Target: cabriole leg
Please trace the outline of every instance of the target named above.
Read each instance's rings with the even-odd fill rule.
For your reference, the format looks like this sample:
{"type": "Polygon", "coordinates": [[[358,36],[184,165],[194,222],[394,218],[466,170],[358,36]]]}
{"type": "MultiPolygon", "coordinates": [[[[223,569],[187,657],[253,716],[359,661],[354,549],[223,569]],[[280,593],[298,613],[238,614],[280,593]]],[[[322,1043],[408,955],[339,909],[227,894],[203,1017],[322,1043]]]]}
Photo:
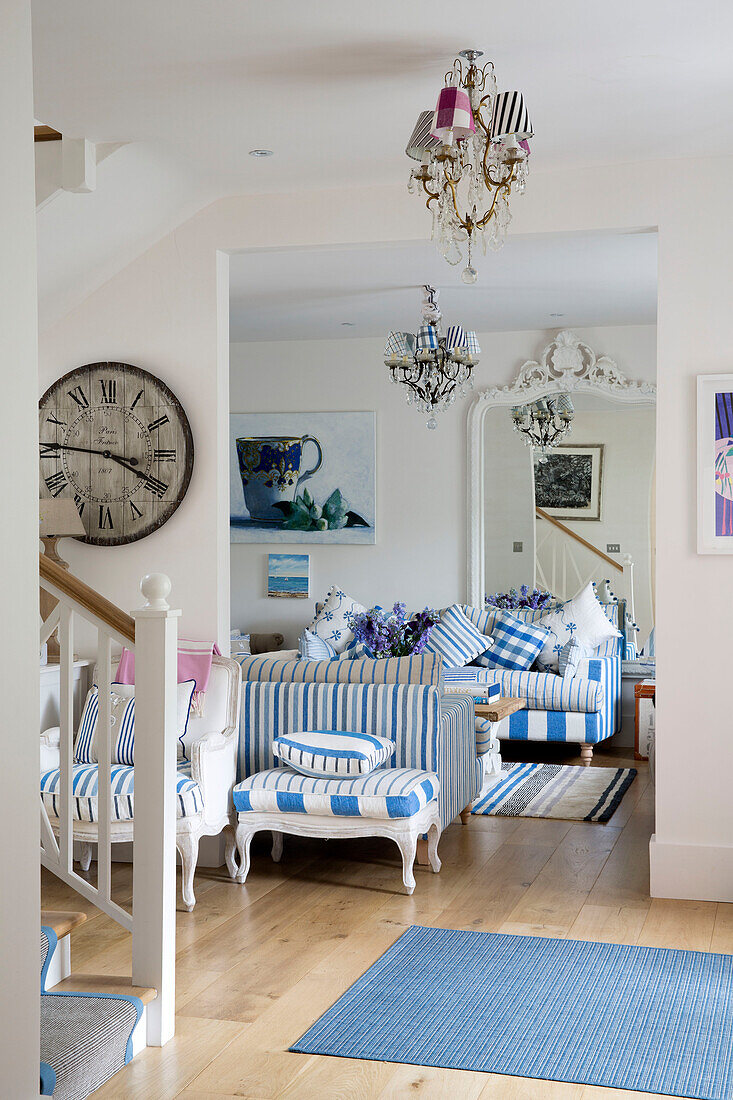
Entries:
{"type": "Polygon", "coordinates": [[[403,865],[403,882],[408,894],[412,894],[415,888],[416,882],[413,871],[413,866],[415,858],[417,846],[417,835],[405,833],[397,839],[397,843],[402,855],[403,865]]]}
{"type": "Polygon", "coordinates": [[[272,831],[272,842],[271,857],[274,862],[280,862],[283,851],[283,833],[279,831],[272,831]]]}
{"type": "Polygon", "coordinates": [[[80,865],[82,871],[86,872],[89,870],[92,859],[93,847],[90,843],[83,842],[81,845],[80,860],[79,859],[80,865]]]}
{"type": "Polygon", "coordinates": [[[428,856],[433,873],[438,873],[441,869],[441,862],[438,855],[438,845],[441,833],[438,825],[432,825],[428,833],[427,843],[428,849],[428,856]]]}
{"type": "Polygon", "coordinates": [[[193,885],[198,856],[199,838],[198,834],[187,834],[177,838],[177,846],[181,855],[182,869],[182,897],[185,908],[190,912],[195,908],[195,897],[193,885]]]}
{"type": "Polygon", "coordinates": [[[238,851],[239,861],[239,868],[236,877],[236,881],[241,884],[245,883],[250,867],[250,846],[253,833],[251,830],[240,823],[236,828],[236,843],[238,851]]]}

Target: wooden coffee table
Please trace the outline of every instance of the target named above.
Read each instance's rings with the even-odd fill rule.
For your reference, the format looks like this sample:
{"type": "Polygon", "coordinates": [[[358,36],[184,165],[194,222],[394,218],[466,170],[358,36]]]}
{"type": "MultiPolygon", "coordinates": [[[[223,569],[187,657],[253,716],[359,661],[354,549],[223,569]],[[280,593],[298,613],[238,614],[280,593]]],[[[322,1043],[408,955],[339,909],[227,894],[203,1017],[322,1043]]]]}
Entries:
{"type": "Polygon", "coordinates": [[[475,703],[475,712],[477,717],[487,718],[492,722],[498,722],[516,712],[526,708],[526,700],[512,697],[497,697],[485,703],[475,703]]]}

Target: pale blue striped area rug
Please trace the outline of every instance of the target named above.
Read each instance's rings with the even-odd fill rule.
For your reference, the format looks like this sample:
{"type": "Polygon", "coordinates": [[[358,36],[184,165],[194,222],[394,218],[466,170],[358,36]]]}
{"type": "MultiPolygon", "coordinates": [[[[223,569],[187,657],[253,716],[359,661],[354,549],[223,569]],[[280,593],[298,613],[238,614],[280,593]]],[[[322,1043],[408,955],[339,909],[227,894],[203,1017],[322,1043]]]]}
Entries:
{"type": "Polygon", "coordinates": [[[708,953],[418,927],[412,926],[290,1049],[297,1052],[471,1070],[709,1100],[729,1100],[733,1095],[733,956],[708,953]]]}
{"type": "Polygon", "coordinates": [[[472,813],[478,815],[548,818],[603,823],[609,822],[637,774],[636,769],[576,766],[530,763],[502,764],[502,772],[498,781],[492,778],[473,806],[472,813]]]}

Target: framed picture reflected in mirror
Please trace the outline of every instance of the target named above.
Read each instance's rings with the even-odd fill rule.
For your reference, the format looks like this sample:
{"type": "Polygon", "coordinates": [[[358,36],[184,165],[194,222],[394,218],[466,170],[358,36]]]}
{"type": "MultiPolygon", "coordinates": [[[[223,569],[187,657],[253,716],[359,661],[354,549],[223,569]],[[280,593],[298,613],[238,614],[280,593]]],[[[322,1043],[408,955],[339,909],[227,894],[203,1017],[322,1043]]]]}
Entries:
{"type": "Polygon", "coordinates": [[[601,510],[604,444],[577,445],[573,444],[560,444],[543,454],[536,448],[533,453],[533,463],[535,490],[535,505],[559,520],[601,520],[601,510]]]}

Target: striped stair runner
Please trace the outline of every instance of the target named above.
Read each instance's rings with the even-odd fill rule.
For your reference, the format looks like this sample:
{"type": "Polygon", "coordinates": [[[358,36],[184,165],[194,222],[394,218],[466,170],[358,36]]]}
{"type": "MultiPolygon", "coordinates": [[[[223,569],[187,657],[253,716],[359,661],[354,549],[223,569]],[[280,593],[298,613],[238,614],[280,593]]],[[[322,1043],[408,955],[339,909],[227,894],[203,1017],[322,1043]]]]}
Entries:
{"type": "MultiPolygon", "coordinates": [[[[132,1034],[144,1010],[144,1003],[154,991],[138,990],[143,996],[113,992],[88,991],[89,979],[71,976],[49,991],[45,988],[50,964],[60,942],[52,925],[44,925],[41,929],[40,947],[41,999],[40,1090],[42,1096],[52,1096],[56,1100],[83,1100],[128,1063],[132,1056],[132,1034]]],[[[100,987],[109,982],[109,978],[99,982],[100,987]]]]}

